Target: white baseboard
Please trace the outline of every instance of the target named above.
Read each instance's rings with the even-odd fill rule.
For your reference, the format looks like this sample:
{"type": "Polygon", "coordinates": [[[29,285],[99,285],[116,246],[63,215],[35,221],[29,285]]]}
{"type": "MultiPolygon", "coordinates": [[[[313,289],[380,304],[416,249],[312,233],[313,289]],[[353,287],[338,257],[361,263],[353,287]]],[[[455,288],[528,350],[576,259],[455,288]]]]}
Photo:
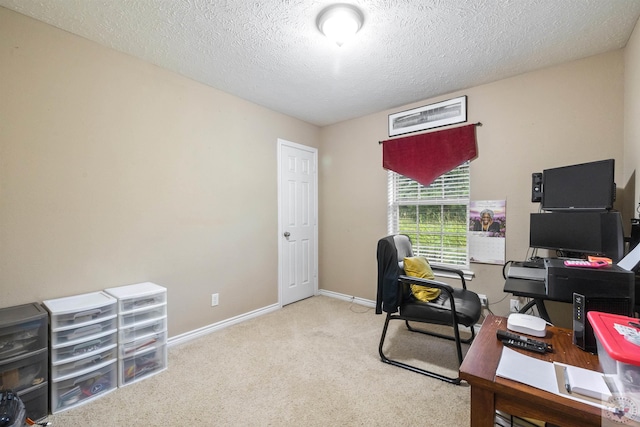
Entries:
{"type": "Polygon", "coordinates": [[[269,306],[227,319],[204,327],[169,338],[167,342],[168,347],[185,343],[195,339],[222,329],[242,322],[280,309],[281,308],[280,304],[274,304],[269,306]]]}
{"type": "MultiPolygon", "coordinates": [[[[281,305],[277,303],[266,307],[262,308],[243,314],[188,332],[172,337],[167,340],[167,346],[169,347],[182,344],[222,329],[245,321],[280,309],[281,305]]],[[[355,297],[331,291],[320,290],[317,294],[338,299],[372,308],[375,308],[375,301],[355,297]]]]}
{"type": "Polygon", "coordinates": [[[351,302],[371,308],[375,308],[375,301],[369,300],[348,295],[331,291],[323,290],[319,290],[319,295],[321,295],[338,299],[349,302],[351,302]]]}

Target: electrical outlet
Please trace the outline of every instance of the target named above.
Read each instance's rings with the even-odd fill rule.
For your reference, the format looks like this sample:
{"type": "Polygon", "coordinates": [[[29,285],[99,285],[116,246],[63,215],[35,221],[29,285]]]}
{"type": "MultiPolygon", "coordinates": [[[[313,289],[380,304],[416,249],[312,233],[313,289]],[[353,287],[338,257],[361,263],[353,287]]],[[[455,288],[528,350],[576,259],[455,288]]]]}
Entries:
{"type": "Polygon", "coordinates": [[[478,294],[478,296],[480,300],[482,307],[488,307],[488,299],[486,295],[482,294],[478,294]]]}
{"type": "Polygon", "coordinates": [[[217,293],[215,293],[211,295],[211,306],[217,306],[219,303],[219,294],[217,293]]]}
{"type": "Polygon", "coordinates": [[[520,309],[520,301],[517,299],[511,299],[510,302],[510,312],[518,312],[520,309]]]}

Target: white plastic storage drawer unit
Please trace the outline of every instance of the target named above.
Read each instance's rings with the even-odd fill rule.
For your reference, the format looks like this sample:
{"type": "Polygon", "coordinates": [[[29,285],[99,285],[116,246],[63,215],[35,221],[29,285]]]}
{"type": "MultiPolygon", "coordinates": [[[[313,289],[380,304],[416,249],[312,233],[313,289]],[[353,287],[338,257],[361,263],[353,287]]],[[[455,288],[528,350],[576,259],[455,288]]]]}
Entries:
{"type": "Polygon", "coordinates": [[[119,338],[119,346],[134,340],[139,340],[149,336],[154,335],[160,332],[166,331],[167,328],[166,315],[160,318],[146,320],[126,327],[122,327],[118,330],[119,338]]]}
{"type": "Polygon", "coordinates": [[[167,299],[166,288],[150,282],[136,284],[106,289],[105,292],[117,299],[118,315],[118,386],[125,386],[160,372],[167,368],[167,299]]]}
{"type": "Polygon", "coordinates": [[[166,344],[161,345],[151,346],[136,352],[134,356],[124,358],[120,360],[121,366],[119,372],[118,385],[123,386],[132,383],[164,370],[167,366],[167,357],[166,344]]]}
{"type": "Polygon", "coordinates": [[[51,412],[54,413],[66,410],[101,396],[117,388],[117,312],[116,299],[104,292],[95,292],[68,297],[44,301],[43,304],[50,313],[50,352],[51,356],[50,379],[51,412]]]}
{"type": "Polygon", "coordinates": [[[134,354],[139,353],[146,349],[167,343],[166,342],[168,332],[164,331],[152,335],[148,335],[132,341],[124,342],[119,346],[119,357],[124,358],[130,357],[134,354]]]}
{"type": "Polygon", "coordinates": [[[52,363],[51,370],[51,374],[52,378],[60,378],[98,366],[109,360],[117,360],[117,351],[116,344],[112,344],[97,352],[93,352],[89,355],[84,355],[64,361],[65,362],[52,363]]]}
{"type": "Polygon", "coordinates": [[[85,357],[92,356],[106,349],[115,347],[117,344],[117,329],[113,328],[112,329],[93,335],[82,341],[68,344],[59,344],[52,348],[51,353],[51,360],[52,364],[56,365],[76,360],[85,357]]]}
{"type": "Polygon", "coordinates": [[[117,384],[116,371],[117,364],[115,358],[104,362],[94,367],[73,373],[73,375],[52,379],[51,384],[51,413],[57,413],[72,408],[100,397],[116,389],[117,384]]]}

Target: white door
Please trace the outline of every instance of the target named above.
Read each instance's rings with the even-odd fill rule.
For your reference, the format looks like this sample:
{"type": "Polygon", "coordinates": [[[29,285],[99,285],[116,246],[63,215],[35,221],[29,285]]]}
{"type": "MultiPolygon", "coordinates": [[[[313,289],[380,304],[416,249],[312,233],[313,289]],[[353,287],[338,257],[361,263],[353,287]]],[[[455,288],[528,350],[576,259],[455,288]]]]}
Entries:
{"type": "Polygon", "coordinates": [[[279,180],[278,190],[279,208],[279,287],[281,305],[289,304],[317,294],[317,266],[318,262],[317,247],[317,149],[278,139],[278,158],[279,180]]]}

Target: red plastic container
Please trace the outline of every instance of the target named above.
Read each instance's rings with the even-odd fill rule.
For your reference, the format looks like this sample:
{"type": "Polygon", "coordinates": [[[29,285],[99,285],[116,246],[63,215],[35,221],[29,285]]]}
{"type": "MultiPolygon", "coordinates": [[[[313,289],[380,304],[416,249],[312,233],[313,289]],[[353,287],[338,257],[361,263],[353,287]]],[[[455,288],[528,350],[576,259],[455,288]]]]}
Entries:
{"type": "Polygon", "coordinates": [[[588,311],[587,317],[593,329],[597,344],[597,351],[600,363],[605,374],[616,375],[627,392],[640,392],[640,328],[633,325],[640,325],[640,319],[613,314],[594,311],[588,311]],[[629,338],[619,331],[627,331],[629,338]]]}

